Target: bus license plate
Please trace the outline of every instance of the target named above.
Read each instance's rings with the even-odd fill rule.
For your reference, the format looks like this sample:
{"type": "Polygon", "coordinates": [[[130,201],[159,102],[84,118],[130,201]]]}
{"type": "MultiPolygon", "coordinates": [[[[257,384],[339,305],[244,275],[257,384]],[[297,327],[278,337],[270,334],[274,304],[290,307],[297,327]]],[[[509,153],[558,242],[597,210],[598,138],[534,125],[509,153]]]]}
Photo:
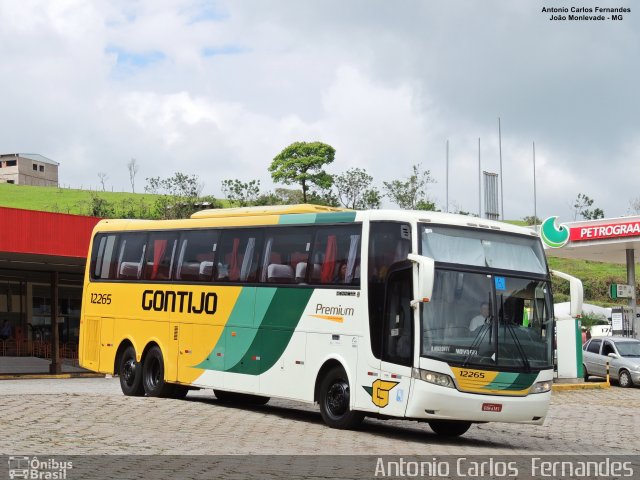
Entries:
{"type": "Polygon", "coordinates": [[[502,408],[502,404],[487,403],[483,403],[482,406],[482,411],[495,412],[501,412],[502,408]]]}

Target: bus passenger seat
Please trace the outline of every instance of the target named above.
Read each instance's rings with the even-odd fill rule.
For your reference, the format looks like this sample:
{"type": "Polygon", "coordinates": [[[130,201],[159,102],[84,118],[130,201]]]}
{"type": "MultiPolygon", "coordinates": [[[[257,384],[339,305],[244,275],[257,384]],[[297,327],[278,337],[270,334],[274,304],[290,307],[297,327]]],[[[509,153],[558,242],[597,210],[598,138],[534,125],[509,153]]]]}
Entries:
{"type": "Polygon", "coordinates": [[[121,262],[120,269],[118,279],[136,279],[138,278],[141,265],[137,262],[121,262]]]}
{"type": "Polygon", "coordinates": [[[306,271],[307,269],[307,264],[304,262],[299,262],[296,266],[296,270],[295,279],[296,283],[300,283],[305,282],[306,271]]]}
{"type": "Polygon", "coordinates": [[[200,265],[199,270],[199,274],[201,278],[206,279],[210,279],[212,275],[213,271],[213,262],[211,261],[203,261],[200,265]]]}
{"type": "Polygon", "coordinates": [[[293,269],[290,265],[278,264],[269,264],[267,271],[267,278],[268,282],[279,283],[289,283],[293,282],[294,278],[294,274],[293,269]]]}

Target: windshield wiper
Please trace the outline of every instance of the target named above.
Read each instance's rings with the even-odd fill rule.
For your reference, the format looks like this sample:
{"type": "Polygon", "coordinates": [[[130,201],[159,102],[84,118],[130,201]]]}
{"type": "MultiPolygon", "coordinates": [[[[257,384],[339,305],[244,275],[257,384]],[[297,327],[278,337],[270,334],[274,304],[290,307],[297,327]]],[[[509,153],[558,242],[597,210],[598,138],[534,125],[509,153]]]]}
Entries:
{"type": "MultiPolygon", "coordinates": [[[[531,370],[530,364],[522,346],[516,335],[514,326],[510,323],[511,319],[508,324],[505,320],[504,299],[501,294],[501,316],[500,320],[502,321],[503,325],[503,332],[508,326],[508,330],[514,340],[516,347],[527,372],[528,374],[531,370]]],[[[502,335],[504,336],[506,342],[506,335],[502,335]]]]}

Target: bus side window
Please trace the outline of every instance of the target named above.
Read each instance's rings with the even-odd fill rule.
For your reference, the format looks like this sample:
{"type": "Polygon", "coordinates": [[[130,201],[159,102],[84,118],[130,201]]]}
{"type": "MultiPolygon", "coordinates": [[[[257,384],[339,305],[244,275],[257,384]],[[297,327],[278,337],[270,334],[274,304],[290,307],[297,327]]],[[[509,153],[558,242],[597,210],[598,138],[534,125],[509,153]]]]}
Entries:
{"type": "Polygon", "coordinates": [[[171,278],[171,270],[174,262],[178,235],[175,233],[164,232],[166,233],[154,233],[150,234],[146,249],[147,252],[143,275],[143,278],[147,280],[167,280],[171,278]]]}
{"type": "Polygon", "coordinates": [[[257,281],[257,274],[263,234],[259,229],[230,229],[223,231],[218,247],[216,272],[214,276],[215,281],[220,282],[243,282],[251,283],[257,281]]]}
{"type": "Polygon", "coordinates": [[[260,270],[260,281],[268,283],[304,283],[306,278],[306,266],[308,262],[311,240],[311,227],[298,227],[276,228],[267,230],[260,270]]]}
{"type": "Polygon", "coordinates": [[[195,230],[193,231],[186,231],[181,234],[176,251],[177,260],[173,262],[177,263],[174,276],[176,280],[200,282],[211,281],[213,275],[215,255],[219,234],[217,230],[195,230]]]}
{"type": "Polygon", "coordinates": [[[133,233],[127,232],[121,234],[120,251],[118,256],[117,279],[124,280],[139,280],[141,274],[145,257],[147,233],[133,233]]]}
{"type": "Polygon", "coordinates": [[[308,265],[311,270],[309,274],[309,281],[316,284],[335,285],[359,285],[360,277],[360,253],[361,227],[357,225],[342,225],[340,226],[322,227],[317,229],[311,260],[308,265]]]}
{"type": "Polygon", "coordinates": [[[118,236],[115,234],[97,235],[94,241],[91,263],[91,275],[92,279],[114,279],[117,266],[116,257],[116,249],[118,236]]]}

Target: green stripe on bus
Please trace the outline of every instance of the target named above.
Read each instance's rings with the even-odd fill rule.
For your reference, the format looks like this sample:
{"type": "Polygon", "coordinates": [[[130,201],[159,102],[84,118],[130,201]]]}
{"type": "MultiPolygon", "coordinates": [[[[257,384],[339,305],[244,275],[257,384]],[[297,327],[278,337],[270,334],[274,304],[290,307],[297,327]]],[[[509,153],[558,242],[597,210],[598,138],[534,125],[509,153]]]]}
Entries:
{"type": "Polygon", "coordinates": [[[491,383],[482,388],[492,390],[523,390],[529,388],[537,377],[537,374],[516,373],[504,372],[500,372],[491,383]]]}
{"type": "Polygon", "coordinates": [[[280,359],[289,342],[307,304],[313,292],[313,288],[278,288],[260,322],[256,337],[242,359],[234,366],[225,370],[232,372],[258,375],[267,371],[280,359]],[[257,364],[252,360],[253,352],[259,352],[260,359],[257,364]]]}
{"type": "Polygon", "coordinates": [[[290,215],[281,215],[279,219],[279,224],[283,225],[304,224],[315,224],[338,223],[350,223],[355,222],[356,212],[352,211],[346,212],[335,212],[314,214],[314,213],[290,215]]]}
{"type": "Polygon", "coordinates": [[[355,221],[356,213],[355,211],[350,211],[346,212],[322,213],[316,214],[316,223],[320,224],[327,223],[350,223],[355,221]]]}
{"type": "Polygon", "coordinates": [[[312,213],[306,214],[284,215],[280,216],[278,223],[282,225],[303,224],[311,224],[315,223],[316,219],[316,214],[312,213]]]}

